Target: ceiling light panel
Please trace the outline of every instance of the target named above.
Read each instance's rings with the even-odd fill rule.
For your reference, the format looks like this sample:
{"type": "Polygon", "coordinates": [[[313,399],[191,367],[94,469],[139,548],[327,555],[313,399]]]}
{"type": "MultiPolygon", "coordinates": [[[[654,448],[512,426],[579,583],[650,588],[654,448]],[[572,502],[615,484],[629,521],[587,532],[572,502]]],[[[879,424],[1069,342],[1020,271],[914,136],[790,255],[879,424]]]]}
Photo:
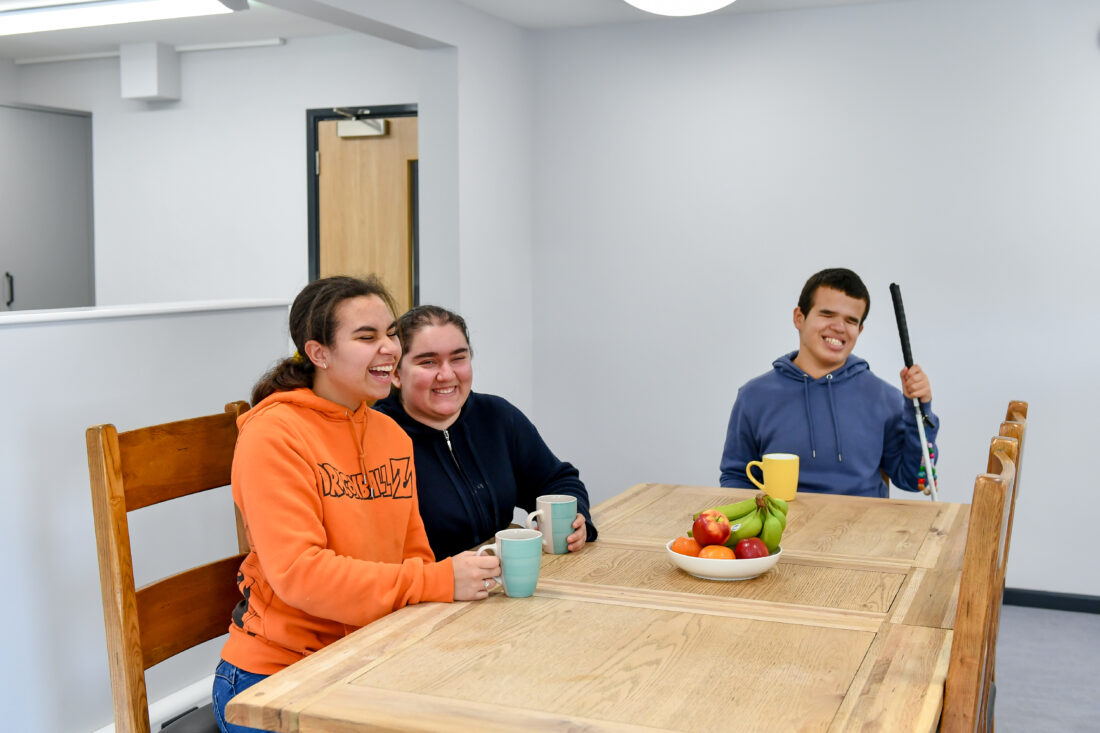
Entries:
{"type": "Polygon", "coordinates": [[[24,34],[48,31],[199,16],[233,12],[238,9],[248,9],[247,0],[102,0],[95,2],[74,2],[70,0],[55,0],[48,6],[28,0],[0,3],[0,36],[24,34]],[[17,9],[8,9],[14,6],[22,6],[17,9]]]}

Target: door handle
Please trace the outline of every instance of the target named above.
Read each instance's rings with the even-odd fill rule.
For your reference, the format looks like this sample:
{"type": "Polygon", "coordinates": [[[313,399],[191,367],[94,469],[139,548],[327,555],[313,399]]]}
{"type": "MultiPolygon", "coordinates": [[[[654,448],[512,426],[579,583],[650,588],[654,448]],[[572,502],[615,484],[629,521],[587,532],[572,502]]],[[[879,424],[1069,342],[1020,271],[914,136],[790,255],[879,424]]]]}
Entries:
{"type": "Polygon", "coordinates": [[[5,304],[6,306],[10,307],[14,301],[14,276],[9,272],[5,272],[5,276],[8,286],[9,296],[5,304]]]}

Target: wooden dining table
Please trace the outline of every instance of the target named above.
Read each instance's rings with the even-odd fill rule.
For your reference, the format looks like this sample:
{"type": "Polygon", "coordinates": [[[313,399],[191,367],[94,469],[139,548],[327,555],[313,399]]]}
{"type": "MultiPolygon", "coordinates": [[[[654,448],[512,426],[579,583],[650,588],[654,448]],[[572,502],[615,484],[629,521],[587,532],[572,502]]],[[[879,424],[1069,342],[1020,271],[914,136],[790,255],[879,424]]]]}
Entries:
{"type": "Polygon", "coordinates": [[[951,644],[969,505],[927,501],[876,499],[801,493],[790,505],[779,563],[761,576],[740,582],[697,579],[670,563],[666,543],[690,530],[693,513],[754,495],[752,490],[641,483],[593,508],[600,538],[577,553],[544,556],[534,596],[511,599],[498,589],[486,601],[412,605],[369,625],[252,687],[228,703],[227,718],[237,724],[279,732],[408,731],[934,731],[938,725],[951,644]]]}

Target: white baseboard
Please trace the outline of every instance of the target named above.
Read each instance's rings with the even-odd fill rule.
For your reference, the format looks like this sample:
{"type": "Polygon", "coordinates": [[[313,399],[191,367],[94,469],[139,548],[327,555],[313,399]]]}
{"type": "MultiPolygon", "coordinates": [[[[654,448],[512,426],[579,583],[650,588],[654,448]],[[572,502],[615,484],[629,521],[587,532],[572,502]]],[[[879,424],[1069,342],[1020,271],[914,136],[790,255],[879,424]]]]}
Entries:
{"type": "MultiPolygon", "coordinates": [[[[214,675],[210,675],[185,688],[181,689],[150,704],[149,711],[151,727],[151,731],[158,731],[162,723],[194,707],[200,707],[210,702],[214,675]]],[[[114,723],[93,732],[97,733],[114,733],[115,729],[114,723]]]]}

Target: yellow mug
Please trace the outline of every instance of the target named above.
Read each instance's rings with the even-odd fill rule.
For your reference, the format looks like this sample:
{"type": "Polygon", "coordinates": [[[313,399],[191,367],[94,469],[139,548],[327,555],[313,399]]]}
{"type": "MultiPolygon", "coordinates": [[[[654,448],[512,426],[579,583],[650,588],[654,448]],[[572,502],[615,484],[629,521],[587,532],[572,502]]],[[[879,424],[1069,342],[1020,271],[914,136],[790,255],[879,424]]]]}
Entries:
{"type": "Polygon", "coordinates": [[[783,453],[764,454],[762,461],[750,461],[746,467],[746,473],[749,480],[760,489],[770,496],[786,501],[794,501],[798,483],[799,459],[798,455],[783,453]],[[752,472],[753,466],[759,466],[762,474],[763,484],[755,478],[752,472]]]}

